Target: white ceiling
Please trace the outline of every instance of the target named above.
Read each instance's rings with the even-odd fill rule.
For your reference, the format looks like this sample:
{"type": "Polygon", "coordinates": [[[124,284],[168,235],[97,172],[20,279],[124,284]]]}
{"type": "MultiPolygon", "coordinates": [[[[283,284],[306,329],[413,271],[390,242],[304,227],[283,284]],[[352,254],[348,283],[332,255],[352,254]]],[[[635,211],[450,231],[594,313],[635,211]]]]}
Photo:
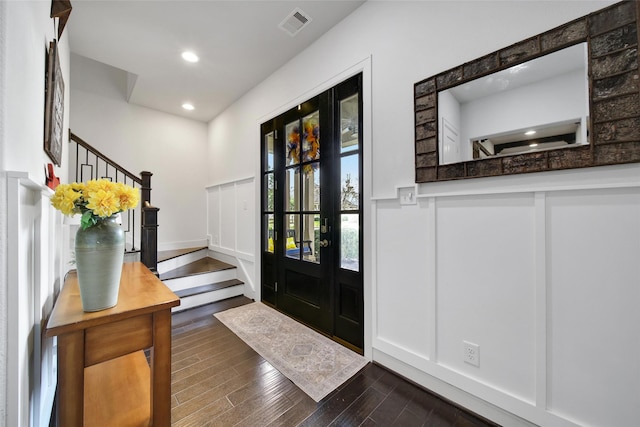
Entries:
{"type": "Polygon", "coordinates": [[[213,0],[186,1],[148,0],[112,0],[108,1],[76,0],[72,2],[73,9],[66,28],[73,53],[116,67],[129,73],[131,103],[206,122],[210,120],[296,55],[362,4],[365,0],[314,0],[282,1],[258,0],[254,1],[238,0],[223,1],[213,0]],[[297,7],[312,21],[293,37],[279,28],[279,24],[297,7]],[[200,61],[194,64],[185,62],[180,55],[185,50],[191,50],[199,55],[200,61]],[[186,111],[180,106],[186,102],[192,103],[197,108],[193,111],[186,111]]]}

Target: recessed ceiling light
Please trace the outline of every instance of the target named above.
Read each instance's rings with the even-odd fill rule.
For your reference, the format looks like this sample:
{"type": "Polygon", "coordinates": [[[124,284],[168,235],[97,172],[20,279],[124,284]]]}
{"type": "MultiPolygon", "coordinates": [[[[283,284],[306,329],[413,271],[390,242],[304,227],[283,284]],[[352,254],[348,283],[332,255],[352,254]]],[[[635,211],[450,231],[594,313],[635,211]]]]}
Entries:
{"type": "Polygon", "coordinates": [[[536,132],[535,130],[532,130],[525,132],[525,135],[530,136],[530,135],[534,135],[536,132]]]}
{"type": "Polygon", "coordinates": [[[199,57],[194,53],[190,51],[186,51],[182,53],[182,57],[185,61],[194,63],[199,61],[199,57]]]}
{"type": "Polygon", "coordinates": [[[188,103],[184,103],[183,105],[182,103],[182,108],[190,111],[195,109],[195,108],[192,104],[188,103]]]}

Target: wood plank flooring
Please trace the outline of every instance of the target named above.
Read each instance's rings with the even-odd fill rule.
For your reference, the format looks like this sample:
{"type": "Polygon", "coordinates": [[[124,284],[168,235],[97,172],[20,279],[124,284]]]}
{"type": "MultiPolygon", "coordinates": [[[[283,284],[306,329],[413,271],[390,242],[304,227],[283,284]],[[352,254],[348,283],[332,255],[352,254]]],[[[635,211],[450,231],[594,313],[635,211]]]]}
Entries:
{"type": "Polygon", "coordinates": [[[172,363],[172,427],[245,426],[308,426],[447,426],[462,427],[495,425],[458,408],[374,364],[369,364],[354,377],[319,403],[315,402],[215,318],[213,313],[251,302],[246,297],[237,297],[210,305],[173,314],[172,363]]]}

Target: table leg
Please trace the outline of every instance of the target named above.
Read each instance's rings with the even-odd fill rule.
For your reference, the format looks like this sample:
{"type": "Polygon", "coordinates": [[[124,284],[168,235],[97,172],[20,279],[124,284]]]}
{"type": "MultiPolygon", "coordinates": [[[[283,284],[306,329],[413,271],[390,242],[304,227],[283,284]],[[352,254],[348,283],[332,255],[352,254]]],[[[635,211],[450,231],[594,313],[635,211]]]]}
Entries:
{"type": "Polygon", "coordinates": [[[79,427],[83,426],[84,404],[84,330],[80,330],[58,336],[58,391],[57,389],[59,406],[58,409],[59,425],[67,427],[79,427]]]}
{"type": "Polygon", "coordinates": [[[153,328],[153,348],[151,360],[151,411],[154,427],[169,427],[171,424],[171,311],[168,309],[154,313],[153,328]]]}

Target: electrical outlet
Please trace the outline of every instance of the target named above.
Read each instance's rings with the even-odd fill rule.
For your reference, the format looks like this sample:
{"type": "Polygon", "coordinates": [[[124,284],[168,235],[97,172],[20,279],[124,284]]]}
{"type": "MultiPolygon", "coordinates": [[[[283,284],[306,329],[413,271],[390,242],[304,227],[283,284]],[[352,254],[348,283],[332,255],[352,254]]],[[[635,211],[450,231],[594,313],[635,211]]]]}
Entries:
{"type": "Polygon", "coordinates": [[[469,342],[463,341],[464,352],[463,357],[463,361],[474,366],[479,367],[479,345],[469,342]]]}

